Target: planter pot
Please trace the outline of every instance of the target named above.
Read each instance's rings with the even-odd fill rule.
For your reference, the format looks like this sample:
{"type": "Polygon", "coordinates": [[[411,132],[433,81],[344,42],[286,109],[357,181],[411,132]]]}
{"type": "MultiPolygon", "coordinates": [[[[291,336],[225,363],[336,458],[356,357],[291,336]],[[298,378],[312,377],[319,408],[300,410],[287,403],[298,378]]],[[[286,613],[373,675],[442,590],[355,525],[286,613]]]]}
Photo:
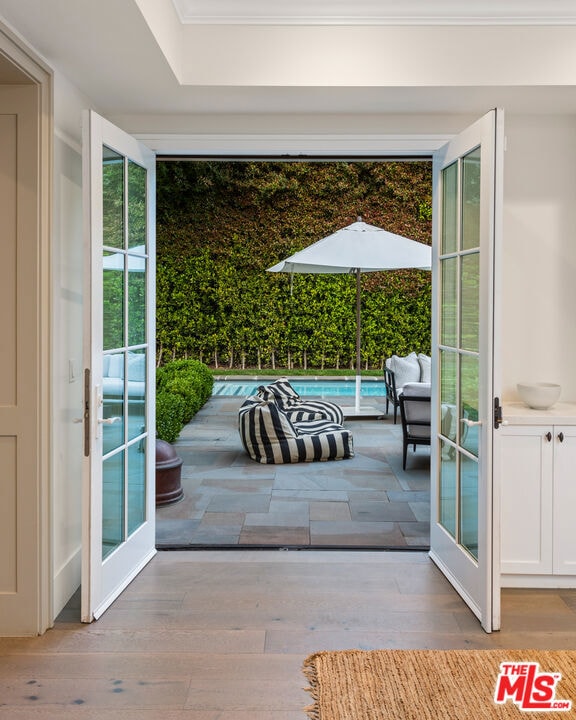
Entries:
{"type": "Polygon", "coordinates": [[[183,461],[177,454],[173,446],[165,441],[156,439],[156,506],[162,506],[174,503],[182,499],[183,495],[183,490],[181,484],[181,469],[183,461]]]}

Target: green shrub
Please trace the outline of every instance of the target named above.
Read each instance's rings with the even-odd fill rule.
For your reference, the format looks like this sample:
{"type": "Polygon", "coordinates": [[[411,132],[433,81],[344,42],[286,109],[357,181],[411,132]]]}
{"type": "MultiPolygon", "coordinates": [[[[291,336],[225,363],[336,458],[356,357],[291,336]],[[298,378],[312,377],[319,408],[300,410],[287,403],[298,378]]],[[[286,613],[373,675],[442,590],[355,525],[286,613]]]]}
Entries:
{"type": "Polygon", "coordinates": [[[157,394],[156,407],[156,429],[158,437],[169,442],[176,440],[183,426],[200,410],[212,393],[213,379],[211,372],[203,363],[195,360],[178,360],[157,368],[156,375],[157,394]]]}
{"type": "Polygon", "coordinates": [[[157,393],[156,398],[156,434],[158,438],[167,442],[172,443],[177,439],[184,424],[183,420],[185,403],[183,398],[179,395],[162,391],[157,393]]]}

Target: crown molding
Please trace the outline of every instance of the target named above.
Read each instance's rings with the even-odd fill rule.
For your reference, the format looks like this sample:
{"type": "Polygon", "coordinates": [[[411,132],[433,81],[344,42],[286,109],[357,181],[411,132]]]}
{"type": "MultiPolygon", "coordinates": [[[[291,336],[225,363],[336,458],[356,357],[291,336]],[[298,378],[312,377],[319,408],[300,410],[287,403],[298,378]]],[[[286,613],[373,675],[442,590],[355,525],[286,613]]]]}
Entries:
{"type": "Polygon", "coordinates": [[[172,0],[182,24],[317,25],[576,25],[576,8],[573,0],[549,0],[545,4],[540,0],[465,0],[437,0],[433,3],[428,0],[404,0],[400,3],[395,0],[240,0],[172,0]]]}

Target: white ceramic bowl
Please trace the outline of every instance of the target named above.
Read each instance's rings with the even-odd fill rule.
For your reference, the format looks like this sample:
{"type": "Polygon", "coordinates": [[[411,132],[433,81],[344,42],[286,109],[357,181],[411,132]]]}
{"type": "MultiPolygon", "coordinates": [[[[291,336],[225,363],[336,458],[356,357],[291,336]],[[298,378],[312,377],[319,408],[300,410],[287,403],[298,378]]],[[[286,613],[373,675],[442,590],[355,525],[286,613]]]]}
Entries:
{"type": "Polygon", "coordinates": [[[526,403],[530,408],[543,410],[548,409],[554,405],[560,397],[561,389],[561,385],[550,383],[518,383],[517,389],[522,401],[526,403]]]}

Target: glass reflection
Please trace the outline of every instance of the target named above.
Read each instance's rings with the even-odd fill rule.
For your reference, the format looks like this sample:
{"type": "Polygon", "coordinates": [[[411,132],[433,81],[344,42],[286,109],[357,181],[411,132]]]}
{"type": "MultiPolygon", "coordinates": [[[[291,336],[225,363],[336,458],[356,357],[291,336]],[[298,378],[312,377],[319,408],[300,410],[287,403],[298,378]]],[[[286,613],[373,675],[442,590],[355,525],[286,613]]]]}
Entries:
{"type": "Polygon", "coordinates": [[[124,352],[103,355],[103,376],[102,393],[103,401],[102,418],[112,422],[102,424],[103,454],[106,455],[124,443],[124,403],[125,385],[124,381],[125,367],[124,352]]]}
{"type": "Polygon", "coordinates": [[[474,253],[462,256],[461,261],[461,336],[460,347],[465,350],[479,352],[479,319],[480,297],[480,253],[474,253]]]}
{"type": "Polygon", "coordinates": [[[477,560],[478,558],[478,462],[461,453],[460,473],[460,544],[467,549],[470,554],[477,560]]]}
{"type": "Polygon", "coordinates": [[[145,344],[146,338],[146,258],[129,255],[127,256],[128,268],[128,345],[134,345],[145,344]]]}
{"type": "Polygon", "coordinates": [[[146,521],[146,475],[145,452],[145,441],[144,438],[141,442],[137,442],[128,447],[128,536],[136,530],[146,521]]]}
{"type": "Polygon", "coordinates": [[[481,149],[479,147],[463,158],[462,163],[462,250],[479,247],[480,241],[480,188],[481,149]]]}
{"type": "Polygon", "coordinates": [[[441,283],[441,344],[455,347],[457,343],[457,288],[458,258],[449,258],[441,261],[441,270],[442,276],[441,283]]]}
{"type": "Polygon", "coordinates": [[[142,246],[142,252],[145,252],[146,234],[146,170],[129,159],[128,164],[128,248],[132,249],[136,246],[142,246]]]}
{"type": "Polygon", "coordinates": [[[127,380],[126,385],[128,404],[128,442],[142,434],[146,431],[146,406],[145,402],[146,378],[146,350],[139,350],[133,351],[127,353],[127,380]]]}
{"type": "Polygon", "coordinates": [[[124,451],[121,451],[103,461],[102,532],[102,559],[104,559],[124,542],[124,513],[125,507],[124,484],[124,451]]]}
{"type": "MultiPolygon", "coordinates": [[[[476,356],[463,355],[461,359],[460,388],[460,399],[461,403],[460,414],[460,418],[464,418],[474,422],[478,421],[479,417],[479,358],[476,356]]],[[[461,423],[461,428],[462,436],[460,444],[471,453],[478,457],[479,444],[479,425],[471,426],[461,423]]]]}
{"type": "Polygon", "coordinates": [[[439,500],[439,522],[455,539],[456,535],[457,484],[456,479],[457,478],[456,451],[452,446],[441,440],[440,451],[440,478],[439,491],[440,495],[439,500]]]}
{"type": "Polygon", "coordinates": [[[103,162],[102,171],[103,191],[102,195],[103,203],[103,245],[115,248],[124,248],[124,157],[104,145],[103,150],[103,162]]]}
{"type": "Polygon", "coordinates": [[[442,227],[441,254],[447,254],[457,251],[458,227],[458,164],[454,163],[442,171],[442,186],[443,190],[442,203],[442,227]]]}
{"type": "Polygon", "coordinates": [[[103,350],[109,350],[122,347],[124,343],[124,255],[120,253],[110,253],[105,251],[103,259],[103,350]]]}

